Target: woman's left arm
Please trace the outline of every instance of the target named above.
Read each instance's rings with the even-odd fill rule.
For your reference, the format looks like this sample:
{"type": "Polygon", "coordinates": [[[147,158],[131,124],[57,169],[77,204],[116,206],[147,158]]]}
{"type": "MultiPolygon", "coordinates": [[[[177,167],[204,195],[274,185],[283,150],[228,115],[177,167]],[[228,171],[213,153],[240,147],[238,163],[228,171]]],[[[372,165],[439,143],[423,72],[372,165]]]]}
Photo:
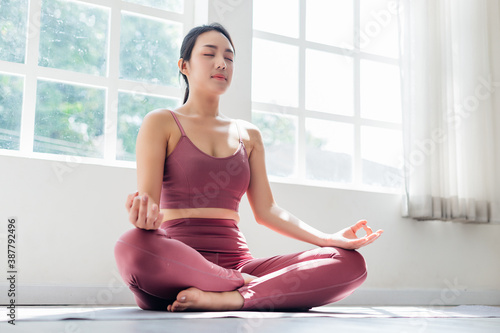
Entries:
{"type": "Polygon", "coordinates": [[[251,174],[249,187],[247,193],[247,197],[257,222],[279,233],[292,238],[319,246],[323,247],[328,246],[335,246],[350,249],[356,249],[369,244],[379,237],[383,231],[372,232],[364,220],[357,223],[334,234],[328,234],[318,230],[297,218],[287,211],[278,206],[274,200],[267,176],[265,164],[265,150],[260,131],[255,127],[248,125],[247,129],[252,148],[249,159],[251,174]],[[362,227],[368,235],[358,238],[356,234],[362,227]]]}

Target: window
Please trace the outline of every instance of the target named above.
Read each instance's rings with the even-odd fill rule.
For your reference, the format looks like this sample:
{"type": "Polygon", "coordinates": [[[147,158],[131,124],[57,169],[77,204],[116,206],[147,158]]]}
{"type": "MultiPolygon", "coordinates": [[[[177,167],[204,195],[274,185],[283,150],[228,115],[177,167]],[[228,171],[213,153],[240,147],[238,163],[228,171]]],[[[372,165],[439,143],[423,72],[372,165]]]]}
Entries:
{"type": "Polygon", "coordinates": [[[268,172],[273,180],[283,179],[322,186],[326,185],[349,188],[389,191],[398,191],[402,188],[400,170],[402,151],[397,2],[385,0],[254,0],[253,27],[252,104],[252,121],[262,130],[267,151],[266,158],[268,172]],[[275,13],[280,13],[277,21],[275,13]]]}
{"type": "Polygon", "coordinates": [[[174,108],[180,104],[182,95],[179,86],[177,63],[182,38],[192,26],[192,0],[129,0],[125,1],[65,0],[1,0],[0,12],[0,147],[4,152],[15,151],[22,155],[30,156],[39,154],[68,155],[104,161],[134,161],[136,136],[144,115],[155,108],[174,108]]]}

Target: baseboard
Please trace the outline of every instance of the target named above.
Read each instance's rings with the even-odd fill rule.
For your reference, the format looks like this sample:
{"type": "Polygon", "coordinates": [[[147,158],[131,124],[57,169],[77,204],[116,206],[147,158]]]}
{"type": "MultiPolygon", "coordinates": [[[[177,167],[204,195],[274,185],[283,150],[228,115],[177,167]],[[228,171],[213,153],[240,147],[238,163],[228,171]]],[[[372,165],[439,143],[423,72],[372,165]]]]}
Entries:
{"type": "MultiPolygon", "coordinates": [[[[500,290],[461,290],[449,288],[436,290],[382,289],[367,289],[361,288],[345,299],[333,304],[341,305],[373,306],[378,305],[437,306],[470,305],[474,304],[489,305],[500,305],[500,290]]],[[[125,285],[94,286],[50,285],[22,285],[16,286],[15,305],[89,305],[94,306],[135,305],[133,294],[125,285]]],[[[7,285],[0,285],[1,305],[6,305],[9,300],[5,297],[8,293],[7,285]]]]}
{"type": "Polygon", "coordinates": [[[436,289],[431,290],[427,289],[407,289],[403,290],[393,289],[359,289],[348,297],[340,301],[335,303],[335,305],[362,305],[369,306],[382,305],[395,306],[399,305],[403,306],[443,306],[466,305],[475,305],[475,304],[496,306],[500,305],[500,290],[470,290],[436,289]]]}
{"type": "MultiPolygon", "coordinates": [[[[135,305],[134,297],[131,291],[123,284],[119,283],[115,285],[100,286],[50,285],[16,285],[15,305],[88,305],[95,306],[118,305],[135,305]]],[[[7,295],[7,287],[4,285],[0,285],[1,304],[5,302],[4,295],[7,295]]]]}

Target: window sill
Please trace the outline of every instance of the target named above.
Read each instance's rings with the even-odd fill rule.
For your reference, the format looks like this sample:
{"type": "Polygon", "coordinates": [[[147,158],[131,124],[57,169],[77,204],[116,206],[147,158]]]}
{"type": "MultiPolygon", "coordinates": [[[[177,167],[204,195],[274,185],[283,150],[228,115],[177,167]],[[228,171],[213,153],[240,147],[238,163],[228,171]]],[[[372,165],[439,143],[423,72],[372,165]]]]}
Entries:
{"type": "Polygon", "coordinates": [[[82,164],[91,165],[96,165],[125,168],[136,169],[136,161],[107,160],[100,158],[95,158],[78,156],[66,155],[62,155],[46,153],[42,153],[32,152],[27,153],[16,150],[0,149],[0,156],[5,156],[26,158],[58,162],[66,163],[69,167],[82,164]]]}
{"type": "Polygon", "coordinates": [[[374,193],[403,195],[403,189],[395,189],[359,184],[335,183],[316,180],[305,179],[289,178],[273,176],[268,176],[270,183],[287,184],[314,187],[327,188],[343,190],[357,191],[374,193]]]}

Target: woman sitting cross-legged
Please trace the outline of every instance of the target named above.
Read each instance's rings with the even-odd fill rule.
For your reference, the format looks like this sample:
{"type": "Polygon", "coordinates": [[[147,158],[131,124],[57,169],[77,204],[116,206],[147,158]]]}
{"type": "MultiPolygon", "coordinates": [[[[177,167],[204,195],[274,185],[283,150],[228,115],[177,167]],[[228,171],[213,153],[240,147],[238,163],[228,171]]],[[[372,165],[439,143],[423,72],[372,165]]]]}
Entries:
{"type": "Polygon", "coordinates": [[[382,234],[382,230],[373,232],[364,220],[332,234],[322,232],[301,221],[275,203],[266,174],[264,144],[259,130],[251,123],[226,117],[219,110],[219,98],[230,86],[234,68],[235,52],[229,33],[217,23],[193,28],[184,39],[178,66],[187,86],[184,104],[175,110],[158,109],[147,114],[140,128],[136,144],[138,191],[127,198],[126,206],[129,212],[129,220],[135,227],[121,235],[115,246],[115,257],[121,275],[134,294],[139,307],[146,310],[178,311],[189,310],[304,310],[338,301],[348,296],[363,283],[367,275],[365,261],[356,249],[372,243],[382,234]],[[240,200],[245,192],[257,222],[281,234],[319,246],[312,250],[263,258],[253,257],[238,226],[239,218],[238,209],[240,200]],[[359,229],[366,231],[366,237],[356,237],[359,229]]]}

